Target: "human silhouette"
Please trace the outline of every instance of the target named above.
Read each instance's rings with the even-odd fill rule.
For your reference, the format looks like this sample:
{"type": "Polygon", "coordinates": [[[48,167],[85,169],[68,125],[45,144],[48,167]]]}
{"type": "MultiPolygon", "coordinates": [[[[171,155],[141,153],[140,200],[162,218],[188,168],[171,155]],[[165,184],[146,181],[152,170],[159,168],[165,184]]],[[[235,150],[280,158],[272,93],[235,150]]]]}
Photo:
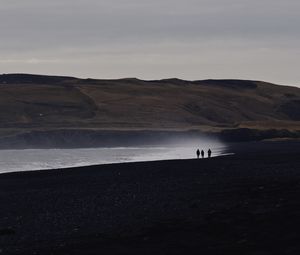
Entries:
{"type": "Polygon", "coordinates": [[[211,155],[212,152],[210,148],[208,151],[208,156],[210,159],[211,155]]]}
{"type": "Polygon", "coordinates": [[[197,149],[196,153],[197,155],[198,160],[200,155],[200,151],[201,150],[197,149]]]}
{"type": "Polygon", "coordinates": [[[204,152],[205,151],[201,150],[201,155],[203,159],[204,157],[204,152]]]}

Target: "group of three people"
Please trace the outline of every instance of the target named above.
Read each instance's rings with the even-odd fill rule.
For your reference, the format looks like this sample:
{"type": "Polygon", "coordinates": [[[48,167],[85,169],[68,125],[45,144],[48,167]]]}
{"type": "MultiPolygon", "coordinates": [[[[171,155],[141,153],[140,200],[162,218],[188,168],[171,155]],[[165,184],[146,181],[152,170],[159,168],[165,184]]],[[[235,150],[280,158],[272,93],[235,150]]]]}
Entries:
{"type": "MultiPolygon", "coordinates": [[[[212,157],[211,156],[211,154],[212,152],[210,148],[207,153],[208,154],[208,158],[212,157]]],[[[197,148],[196,155],[197,153],[197,158],[199,158],[200,156],[200,150],[198,149],[197,148]]],[[[201,156],[203,159],[205,155],[205,154],[204,150],[201,150],[201,156]]]]}

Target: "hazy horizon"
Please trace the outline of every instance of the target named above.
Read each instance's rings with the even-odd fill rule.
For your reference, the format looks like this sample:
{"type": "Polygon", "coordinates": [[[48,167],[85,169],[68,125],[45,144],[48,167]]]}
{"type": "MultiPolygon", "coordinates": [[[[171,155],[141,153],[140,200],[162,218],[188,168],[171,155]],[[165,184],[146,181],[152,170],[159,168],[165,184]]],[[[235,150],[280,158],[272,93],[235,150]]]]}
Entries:
{"type": "Polygon", "coordinates": [[[148,1],[138,0],[114,0],[108,1],[84,0],[28,0],[23,2],[12,0],[3,0],[0,7],[1,35],[0,52],[0,73],[28,73],[48,75],[62,75],[86,78],[113,79],[132,77],[146,80],[170,78],[176,78],[188,80],[219,79],[235,79],[260,80],[283,85],[300,86],[300,74],[297,69],[300,64],[299,54],[300,50],[300,35],[298,25],[300,21],[300,2],[295,0],[255,0],[251,1],[241,0],[189,0],[185,1],[173,0],[148,1]]]}

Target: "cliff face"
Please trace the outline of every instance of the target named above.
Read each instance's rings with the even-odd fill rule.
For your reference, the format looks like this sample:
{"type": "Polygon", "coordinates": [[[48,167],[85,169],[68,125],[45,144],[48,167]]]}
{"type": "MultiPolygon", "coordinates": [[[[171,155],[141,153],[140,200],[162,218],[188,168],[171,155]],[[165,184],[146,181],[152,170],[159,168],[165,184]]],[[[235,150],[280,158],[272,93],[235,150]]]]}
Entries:
{"type": "Polygon", "coordinates": [[[295,131],[300,130],[300,89],[295,87],[282,86],[256,81],[232,80],[219,80],[187,81],[176,79],[172,79],[152,81],[144,81],[136,79],[101,80],[19,74],[11,74],[7,75],[0,75],[0,137],[14,135],[25,132],[74,129],[97,130],[160,130],[171,131],[197,130],[205,132],[219,132],[229,129],[244,128],[270,130],[270,129],[295,131]]]}

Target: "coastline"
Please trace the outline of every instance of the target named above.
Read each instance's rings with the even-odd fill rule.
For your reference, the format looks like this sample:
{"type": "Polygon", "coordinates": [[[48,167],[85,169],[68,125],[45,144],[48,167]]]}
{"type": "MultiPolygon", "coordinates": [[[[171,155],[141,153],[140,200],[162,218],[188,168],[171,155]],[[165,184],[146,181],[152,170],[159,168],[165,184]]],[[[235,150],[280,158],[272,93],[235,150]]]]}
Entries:
{"type": "Polygon", "coordinates": [[[297,254],[300,250],[298,239],[300,232],[300,202],[299,143],[286,142],[284,148],[282,143],[272,144],[273,150],[269,151],[262,145],[260,154],[241,152],[233,156],[224,156],[202,160],[175,160],[116,164],[64,169],[9,173],[0,175],[0,244],[1,254],[142,254],[297,254]]]}

